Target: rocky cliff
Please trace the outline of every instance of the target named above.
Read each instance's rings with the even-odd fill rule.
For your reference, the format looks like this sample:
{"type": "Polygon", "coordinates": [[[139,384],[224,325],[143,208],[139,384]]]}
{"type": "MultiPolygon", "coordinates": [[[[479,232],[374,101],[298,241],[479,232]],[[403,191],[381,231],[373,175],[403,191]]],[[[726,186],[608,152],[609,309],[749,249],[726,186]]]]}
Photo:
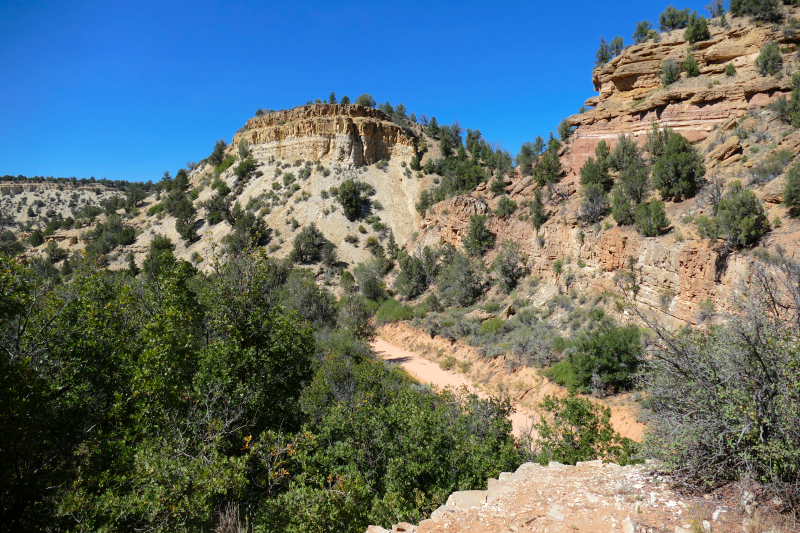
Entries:
{"type": "Polygon", "coordinates": [[[287,110],[271,112],[248,120],[243,131],[237,133],[231,145],[237,146],[240,139],[247,140],[253,148],[253,154],[261,159],[273,158],[291,160],[302,159],[343,164],[349,168],[372,164],[382,159],[389,159],[394,156],[409,158],[415,154],[413,134],[394,123],[382,111],[358,105],[344,105],[312,104],[287,110]]]}
{"type": "Polygon", "coordinates": [[[627,134],[642,142],[653,121],[676,130],[692,142],[702,141],[719,125],[731,119],[745,115],[749,109],[759,109],[771,101],[790,91],[790,76],[757,76],[753,62],[762,47],[771,40],[776,40],[784,52],[784,64],[791,65],[800,37],[800,31],[788,31],[776,26],[756,26],[741,18],[732,18],[730,26],[710,25],[711,39],[690,45],[684,38],[682,29],[664,35],[659,42],[650,41],[626,48],[620,55],[592,73],[592,81],[599,94],[586,100],[585,106],[591,109],[568,119],[571,126],[577,127],[569,156],[569,166],[577,171],[591,155],[600,140],[614,141],[621,132],[627,134]],[[682,80],[665,88],[658,77],[662,61],[671,57],[681,64],[690,52],[700,67],[701,77],[682,80]],[[729,62],[736,66],[735,76],[723,75],[729,62]]]}
{"type": "MultiPolygon", "coordinates": [[[[549,219],[537,234],[526,217],[536,185],[529,176],[506,176],[506,194],[520,206],[514,215],[504,218],[489,216],[487,224],[499,243],[509,238],[521,245],[532,271],[563,291],[574,289],[596,292],[616,288],[615,275],[633,259],[641,277],[637,303],[660,319],[677,324],[698,322],[698,308],[709,299],[719,311],[728,307],[732,293],[746,277],[754,257],[747,250],[729,255],[698,235],[692,219],[710,213],[708,184],[695,198],[665,205],[672,230],[660,237],[644,238],[632,226],[618,227],[610,216],[602,223],[587,226],[578,219],[581,195],[578,172],[602,139],[612,147],[620,134],[631,135],[641,145],[653,123],[672,128],[689,139],[704,157],[708,175],[725,183],[740,179],[762,200],[774,228],[762,245],[770,249],[780,245],[794,250],[800,237],[800,223],[786,216],[781,197],[783,175],[765,183],[756,180],[753,169],[780,151],[800,152],[800,134],[776,118],[765,106],[790,91],[790,75],[759,76],[753,64],[762,46],[774,38],[780,45],[787,70],[799,63],[796,54],[800,31],[777,27],[759,26],[735,17],[728,28],[711,24],[711,39],[692,45],[683,40],[683,29],[662,35],[661,40],[628,47],[620,55],[591,74],[598,95],[586,100],[587,110],[567,119],[574,129],[560,156],[566,176],[551,193],[543,189],[549,219]],[[658,77],[662,60],[670,57],[682,62],[688,53],[693,53],[700,66],[701,76],[682,79],[665,88],[658,77]],[[562,274],[555,274],[552,265],[558,259],[564,263],[562,274]],[[729,62],[736,66],[736,74],[730,77],[723,72],[729,62]]],[[[497,196],[483,183],[471,195],[449,199],[435,206],[419,219],[421,245],[433,245],[441,239],[459,246],[466,233],[471,214],[488,214],[497,206],[497,196]]],[[[490,251],[484,259],[489,264],[497,251],[490,251]]],[[[790,7],[787,17],[798,11],[790,7]]]]}

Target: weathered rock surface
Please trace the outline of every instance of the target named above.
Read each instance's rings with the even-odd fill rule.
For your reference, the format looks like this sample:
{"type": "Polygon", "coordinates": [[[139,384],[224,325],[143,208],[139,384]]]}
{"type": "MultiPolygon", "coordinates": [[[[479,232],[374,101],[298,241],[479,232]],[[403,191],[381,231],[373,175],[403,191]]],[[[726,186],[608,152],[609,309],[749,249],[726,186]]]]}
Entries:
{"type": "Polygon", "coordinates": [[[415,155],[414,138],[392,121],[382,111],[358,105],[345,105],[313,104],[287,110],[271,112],[248,120],[244,131],[236,134],[231,145],[236,146],[242,138],[251,144],[253,153],[261,159],[272,157],[291,160],[300,159],[338,163],[348,167],[367,165],[395,156],[408,157],[415,155]]]}
{"type": "Polygon", "coordinates": [[[745,114],[749,108],[761,107],[790,91],[789,77],[757,76],[752,63],[761,48],[773,38],[786,50],[784,61],[790,63],[795,45],[800,39],[800,32],[786,33],[770,26],[757,27],[738,21],[730,27],[710,26],[711,39],[697,43],[692,51],[683,39],[683,29],[667,35],[658,43],[650,41],[627,49],[619,56],[593,72],[593,84],[600,95],[588,99],[585,105],[595,108],[569,118],[569,124],[576,127],[568,165],[577,171],[594,152],[594,148],[602,139],[612,143],[622,132],[642,143],[653,121],[672,128],[693,142],[705,139],[716,125],[745,114]],[[659,76],[662,61],[670,57],[681,63],[689,53],[693,54],[701,69],[701,77],[684,79],[663,88],[659,76]],[[729,62],[737,68],[736,76],[720,76],[729,62]]]}
{"type": "MultiPolygon", "coordinates": [[[[741,531],[742,519],[736,508],[722,502],[680,495],[672,491],[660,476],[649,473],[646,466],[621,466],[591,460],[573,467],[554,463],[547,467],[532,463],[523,464],[515,473],[500,473],[500,480],[490,480],[488,491],[468,491],[452,493],[447,504],[434,511],[429,519],[422,521],[416,529],[417,533],[442,533],[548,531],[553,533],[578,531],[605,532],[655,532],[689,530],[694,523],[706,524],[715,531],[741,531]],[[738,529],[727,529],[735,524],[738,529]]],[[[411,531],[409,524],[398,524],[392,531],[411,531]]],[[[368,532],[381,533],[385,530],[371,526],[368,532]]]]}

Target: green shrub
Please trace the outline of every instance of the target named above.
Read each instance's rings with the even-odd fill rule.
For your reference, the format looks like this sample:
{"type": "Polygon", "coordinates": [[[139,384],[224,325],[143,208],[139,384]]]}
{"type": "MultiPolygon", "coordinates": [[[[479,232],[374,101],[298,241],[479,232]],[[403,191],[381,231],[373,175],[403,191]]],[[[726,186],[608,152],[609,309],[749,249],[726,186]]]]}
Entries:
{"type": "Polygon", "coordinates": [[[788,213],[791,217],[800,218],[800,159],[790,168],[786,175],[786,183],[783,192],[783,199],[785,204],[788,208],[788,213]]]}
{"type": "Polygon", "coordinates": [[[224,152],[227,148],[227,144],[224,140],[220,139],[215,144],[212,153],[208,158],[208,162],[215,167],[220,166],[225,158],[224,152]]]}
{"type": "Polygon", "coordinates": [[[594,223],[604,218],[608,210],[608,197],[602,185],[591,183],[583,186],[582,190],[583,196],[579,218],[585,222],[590,223],[594,223]]]}
{"type": "Polygon", "coordinates": [[[481,323],[479,330],[481,334],[487,334],[497,335],[503,328],[505,324],[504,320],[497,318],[489,318],[481,323]]]}
{"type": "Polygon", "coordinates": [[[293,243],[293,248],[289,256],[291,260],[296,263],[312,263],[320,260],[322,256],[322,252],[323,248],[329,241],[316,226],[313,222],[309,225],[305,226],[295,237],[293,243]]]}
{"type": "Polygon", "coordinates": [[[708,28],[707,21],[704,16],[698,16],[695,11],[690,17],[687,27],[684,34],[684,38],[691,44],[701,41],[710,39],[710,33],[708,28]]]}
{"type": "Polygon", "coordinates": [[[624,226],[634,224],[634,210],[631,204],[631,200],[624,194],[620,188],[615,188],[612,194],[611,208],[612,210],[612,216],[619,226],[624,226]]]}
{"type": "Polygon", "coordinates": [[[757,263],[746,276],[749,281],[733,304],[737,312],[721,323],[705,330],[682,328],[677,335],[668,335],[657,346],[656,356],[648,360],[643,387],[647,393],[648,431],[644,443],[646,454],[664,462],[665,467],[683,480],[706,489],[740,479],[758,480],[780,495],[794,494],[800,476],[800,468],[797,429],[800,425],[800,395],[796,386],[800,379],[800,340],[796,323],[777,302],[786,302],[788,294],[798,294],[798,265],[783,256],[777,268],[768,270],[757,263]]]}
{"type": "Polygon", "coordinates": [[[659,27],[660,31],[670,31],[677,29],[685,28],[689,23],[689,9],[679,10],[670,4],[659,16],[659,27]]]}
{"type": "Polygon", "coordinates": [[[440,369],[447,371],[451,370],[455,367],[456,363],[456,359],[452,356],[446,356],[443,360],[439,362],[440,369]]]}
{"type": "Polygon", "coordinates": [[[461,252],[455,250],[449,262],[443,264],[436,281],[439,299],[444,305],[465,307],[471,305],[480,294],[482,287],[481,277],[476,266],[461,252]]]}
{"type": "Polygon", "coordinates": [[[621,465],[633,464],[637,451],[637,446],[635,442],[616,433],[610,423],[611,412],[609,408],[597,405],[587,399],[571,396],[559,399],[548,395],[539,406],[543,414],[538,423],[533,426],[533,433],[537,435],[530,444],[533,459],[545,466],[551,461],[574,465],[579,461],[589,461],[599,458],[621,465]]]}
{"type": "Polygon", "coordinates": [[[657,200],[653,200],[648,202],[640,204],[635,211],[635,222],[637,230],[645,237],[654,237],[660,235],[669,224],[664,208],[664,203],[657,200]]]}
{"type": "Polygon", "coordinates": [[[740,182],[734,181],[729,187],[728,191],[719,202],[716,218],[720,234],[732,248],[739,248],[758,243],[770,230],[770,226],[762,205],[753,192],[742,187],[740,182]]]}
{"type": "Polygon", "coordinates": [[[614,57],[612,52],[609,46],[604,37],[601,37],[599,47],[596,53],[595,67],[603,66],[614,57]]]}
{"type": "Polygon", "coordinates": [[[551,378],[560,384],[582,392],[611,390],[617,392],[630,389],[633,383],[633,376],[637,370],[641,361],[640,333],[638,327],[631,325],[619,327],[611,323],[603,323],[592,331],[584,334],[574,342],[574,351],[569,352],[566,358],[553,367],[551,378]]]}
{"type": "Polygon", "coordinates": [[[736,69],[733,63],[728,63],[728,64],[725,69],[725,75],[729,77],[735,76],[736,72],[736,69]]]}
{"type": "Polygon", "coordinates": [[[31,234],[29,239],[29,243],[34,247],[38,247],[44,243],[44,238],[43,234],[40,230],[36,229],[31,234]]]}
{"type": "Polygon", "coordinates": [[[645,42],[650,39],[650,33],[653,27],[652,22],[645,20],[639,21],[636,25],[635,30],[632,36],[635,44],[640,44],[645,42]]]}
{"type": "Polygon", "coordinates": [[[501,195],[506,193],[506,187],[502,177],[498,175],[491,181],[489,187],[490,191],[496,195],[501,195]]]}
{"type": "Polygon", "coordinates": [[[596,160],[590,156],[580,170],[580,183],[584,186],[592,184],[600,186],[604,191],[608,192],[613,184],[613,180],[610,175],[608,165],[605,158],[599,158],[596,160]]]}
{"type": "Polygon", "coordinates": [[[517,207],[516,202],[510,199],[507,195],[504,195],[499,198],[497,208],[493,211],[498,217],[505,218],[511,215],[516,211],[517,207]]]}
{"type": "Polygon", "coordinates": [[[463,246],[465,251],[470,255],[481,256],[495,244],[495,235],[486,228],[486,218],[482,215],[471,215],[467,234],[463,240],[463,246]]]}
{"type": "Polygon", "coordinates": [[[383,302],[376,313],[375,320],[377,324],[383,324],[405,320],[410,320],[414,318],[414,310],[399,303],[393,298],[389,298],[383,302]]]}
{"type": "Polygon", "coordinates": [[[235,156],[231,155],[223,160],[216,168],[215,166],[215,172],[220,173],[224,172],[234,164],[236,160],[235,156]]]}
{"type": "Polygon", "coordinates": [[[730,13],[735,16],[751,16],[755,21],[778,22],[784,18],[778,0],[730,0],[730,13]]]}
{"type": "Polygon", "coordinates": [[[673,58],[669,58],[662,61],[661,68],[660,79],[664,87],[666,87],[680,79],[680,67],[677,62],[673,58]]]}
{"type": "Polygon", "coordinates": [[[783,65],[783,62],[778,43],[774,40],[770,40],[761,50],[755,62],[756,69],[761,76],[765,76],[772,75],[780,71],[783,65]]]}
{"type": "Polygon", "coordinates": [[[567,119],[563,119],[559,124],[557,128],[558,133],[560,138],[561,138],[562,142],[566,142],[571,134],[573,129],[569,124],[567,119]]]}
{"type": "Polygon", "coordinates": [[[561,145],[554,143],[549,143],[548,148],[540,158],[533,170],[532,174],[536,183],[540,186],[550,185],[561,180],[563,171],[558,154],[561,145]]]}
{"type": "Polygon", "coordinates": [[[530,216],[531,222],[537,233],[547,219],[547,216],[542,199],[541,189],[537,189],[534,194],[534,197],[530,204],[530,216]]]}
{"type": "Polygon", "coordinates": [[[368,200],[368,197],[374,194],[374,188],[363,182],[358,182],[349,177],[338,187],[336,195],[338,200],[342,207],[344,215],[348,220],[353,221],[359,217],[364,207],[368,200]]]}
{"type": "Polygon", "coordinates": [[[705,171],[702,157],[685,137],[675,132],[671,132],[664,148],[664,153],[657,160],[653,170],[653,179],[655,187],[659,190],[662,199],[671,199],[675,201],[692,197],[700,188],[705,171]]]}
{"type": "Polygon", "coordinates": [[[525,258],[519,245],[513,241],[507,240],[502,244],[498,253],[493,263],[493,269],[497,275],[498,285],[501,291],[507,294],[511,292],[517,285],[520,278],[524,276],[527,270],[525,263],[525,258]]]}
{"type": "Polygon", "coordinates": [[[369,94],[365,93],[356,98],[354,104],[373,108],[376,106],[376,102],[374,98],[369,94]]]}
{"type": "Polygon", "coordinates": [[[688,77],[696,77],[700,75],[700,70],[696,60],[693,54],[689,53],[686,58],[683,64],[683,68],[686,73],[688,77]]]}

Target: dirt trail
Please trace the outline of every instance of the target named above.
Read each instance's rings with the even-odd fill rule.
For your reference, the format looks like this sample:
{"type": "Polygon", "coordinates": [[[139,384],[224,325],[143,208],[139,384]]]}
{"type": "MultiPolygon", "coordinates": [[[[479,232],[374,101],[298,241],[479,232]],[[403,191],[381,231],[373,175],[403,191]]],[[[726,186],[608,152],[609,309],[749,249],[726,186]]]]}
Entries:
{"type": "MultiPolygon", "coordinates": [[[[465,387],[482,398],[488,398],[487,394],[475,387],[472,381],[463,376],[443,369],[436,363],[429,361],[414,353],[396,346],[380,338],[376,338],[372,344],[373,350],[386,361],[400,366],[421,383],[431,384],[438,388],[443,389],[449,386],[453,388],[465,387]]],[[[530,415],[517,410],[510,417],[513,427],[512,431],[515,436],[519,437],[523,428],[530,425],[530,415]]]]}
{"type": "MultiPolygon", "coordinates": [[[[489,360],[480,356],[474,348],[458,341],[454,342],[438,337],[431,337],[403,323],[382,325],[378,330],[379,335],[372,346],[383,358],[398,364],[419,380],[443,388],[447,386],[459,387],[463,385],[483,396],[507,395],[517,411],[512,417],[515,435],[519,435],[523,424],[529,425],[530,416],[538,416],[538,406],[546,396],[564,397],[568,394],[566,389],[546,379],[536,369],[527,367],[509,373],[505,366],[502,357],[489,360]],[[443,370],[438,363],[444,357],[453,357],[458,365],[464,365],[460,372],[443,370]]],[[[639,406],[633,399],[633,394],[627,393],[601,399],[589,398],[592,402],[608,407],[611,411],[610,425],[622,436],[641,441],[645,425],[638,420],[639,406]]]]}

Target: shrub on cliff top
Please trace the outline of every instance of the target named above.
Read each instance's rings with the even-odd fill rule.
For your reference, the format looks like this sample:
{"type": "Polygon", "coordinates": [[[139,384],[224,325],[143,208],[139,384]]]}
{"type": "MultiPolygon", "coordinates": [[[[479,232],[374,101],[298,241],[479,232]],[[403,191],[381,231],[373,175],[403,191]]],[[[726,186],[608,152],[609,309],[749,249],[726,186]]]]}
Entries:
{"type": "Polygon", "coordinates": [[[651,21],[644,20],[637,22],[634,33],[632,37],[635,44],[640,44],[645,42],[650,39],[653,26],[651,21]]]}
{"type": "Polygon", "coordinates": [[[710,33],[708,28],[707,21],[704,16],[698,16],[695,11],[691,16],[684,34],[685,39],[690,43],[695,43],[701,41],[710,39],[710,33]]]}
{"type": "Polygon", "coordinates": [[[778,0],[730,0],[730,13],[735,16],[749,16],[758,21],[776,22],[781,21],[783,17],[778,0]]]}
{"type": "Polygon", "coordinates": [[[659,16],[659,27],[660,31],[672,31],[670,30],[685,28],[689,22],[689,9],[679,10],[670,4],[659,16]]]}

